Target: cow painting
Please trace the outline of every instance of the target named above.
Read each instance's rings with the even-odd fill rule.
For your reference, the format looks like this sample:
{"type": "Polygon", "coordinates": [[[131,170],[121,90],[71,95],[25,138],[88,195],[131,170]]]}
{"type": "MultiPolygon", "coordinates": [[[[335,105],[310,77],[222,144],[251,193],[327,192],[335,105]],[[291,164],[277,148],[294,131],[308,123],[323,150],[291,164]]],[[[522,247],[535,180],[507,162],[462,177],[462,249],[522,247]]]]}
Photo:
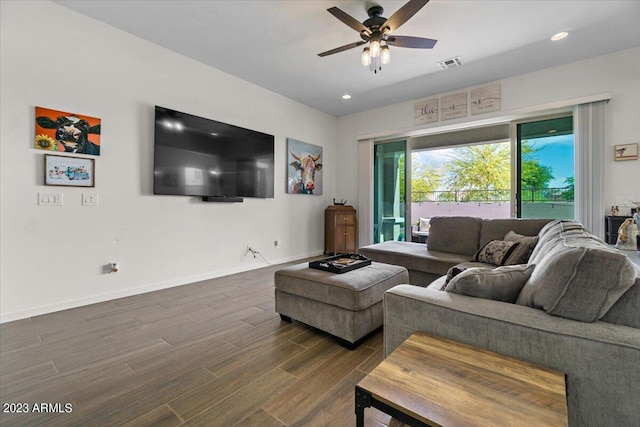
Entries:
{"type": "Polygon", "coordinates": [[[71,114],[46,110],[50,114],[44,115],[38,115],[42,111],[38,111],[38,107],[36,113],[36,124],[41,128],[55,130],[53,137],[58,144],[62,147],[64,152],[93,155],[100,155],[100,145],[95,143],[90,140],[90,135],[100,135],[101,126],[98,119],[93,119],[99,123],[92,125],[84,118],[71,114]],[[51,117],[51,112],[60,113],[55,120],[51,117]]]}
{"type": "Polygon", "coordinates": [[[322,194],[322,177],[315,173],[321,171],[323,166],[321,162],[322,148],[314,145],[303,143],[299,141],[289,140],[289,148],[290,160],[288,165],[289,169],[288,184],[288,193],[295,194],[322,194]]]}

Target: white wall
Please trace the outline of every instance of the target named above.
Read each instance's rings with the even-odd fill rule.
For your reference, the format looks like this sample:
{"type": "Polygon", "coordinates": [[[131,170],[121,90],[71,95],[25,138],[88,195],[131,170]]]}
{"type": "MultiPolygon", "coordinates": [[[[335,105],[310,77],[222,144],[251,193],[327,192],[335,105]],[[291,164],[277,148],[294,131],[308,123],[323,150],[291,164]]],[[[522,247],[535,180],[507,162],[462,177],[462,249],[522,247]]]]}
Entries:
{"type": "MultiPolygon", "coordinates": [[[[337,119],[49,2],[0,2],[0,321],[5,321],[259,267],[265,264],[244,255],[247,243],[259,249],[273,263],[323,252],[323,211],[334,196],[358,207],[358,138],[380,133],[397,134],[419,130],[412,125],[414,100],[337,119]],[[241,204],[207,204],[190,197],[152,196],[153,105],[160,105],[276,135],[276,197],[272,199],[247,199],[241,204]],[[33,149],[35,105],[102,118],[102,154],[96,160],[96,189],[43,186],[43,153],[33,149]],[[286,137],[324,146],[324,196],[285,195],[286,137]],[[64,207],[37,207],[37,193],[64,193],[64,207]],[[80,202],[83,191],[100,195],[98,207],[82,207],[80,202]],[[103,274],[103,266],[114,260],[122,264],[118,274],[103,274]],[[279,250],[272,247],[275,239],[282,241],[279,250]]],[[[613,162],[613,145],[640,141],[640,47],[616,53],[502,80],[502,112],[445,122],[453,125],[498,117],[588,95],[612,92],[612,100],[606,107],[606,117],[605,204],[615,204],[618,197],[640,200],[640,161],[613,162]]],[[[439,128],[443,122],[422,129],[439,128]]]]}
{"type": "MultiPolygon", "coordinates": [[[[614,162],[613,145],[631,143],[640,143],[640,47],[635,48],[497,81],[501,84],[502,108],[500,112],[491,113],[438,123],[428,126],[414,127],[414,100],[338,118],[338,141],[341,154],[337,161],[337,182],[357,182],[358,139],[380,135],[400,135],[423,130],[433,131],[444,126],[468,125],[477,121],[490,121],[513,115],[532,114],[536,111],[546,110],[553,106],[566,104],[565,101],[610,92],[613,98],[605,107],[606,112],[605,135],[606,143],[604,163],[605,179],[605,205],[609,207],[618,203],[621,198],[640,202],[640,160],[614,162]]],[[[340,189],[340,196],[347,198],[357,206],[359,197],[358,187],[354,185],[340,189]]],[[[625,207],[621,214],[629,214],[629,207],[625,207]]],[[[463,67],[474,67],[472,62],[463,67]]],[[[604,216],[609,211],[596,214],[604,216]]],[[[419,99],[427,99],[432,96],[427,96],[419,99]]],[[[361,221],[361,232],[364,225],[361,221]]]]}
{"type": "Polygon", "coordinates": [[[0,172],[1,204],[0,283],[1,321],[10,320],[264,266],[263,262],[244,255],[247,244],[253,245],[271,262],[281,262],[323,252],[323,210],[335,195],[336,157],[336,118],[323,113],[142,40],[50,2],[1,2],[0,6],[1,88],[0,172]],[[154,104],[276,135],[275,199],[246,199],[240,204],[206,203],[190,197],[152,195],[154,104]],[[102,118],[101,155],[96,158],[96,185],[94,189],[43,186],[43,152],[33,149],[35,105],[102,118]],[[286,195],[286,137],[324,146],[324,196],[286,195]],[[63,207],[37,206],[37,193],[64,193],[63,207]],[[99,194],[98,207],[81,206],[81,193],[99,194]],[[102,267],[114,259],[122,265],[118,274],[105,274],[102,267]],[[280,248],[274,249],[273,240],[280,239],[280,248]]]}

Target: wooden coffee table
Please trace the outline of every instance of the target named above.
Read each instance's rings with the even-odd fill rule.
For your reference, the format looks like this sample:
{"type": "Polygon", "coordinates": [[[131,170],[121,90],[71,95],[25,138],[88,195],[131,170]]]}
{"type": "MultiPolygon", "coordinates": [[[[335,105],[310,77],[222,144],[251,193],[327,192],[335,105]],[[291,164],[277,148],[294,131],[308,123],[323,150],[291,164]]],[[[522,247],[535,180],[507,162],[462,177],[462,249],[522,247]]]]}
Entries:
{"type": "Polygon", "coordinates": [[[364,426],[364,408],[372,406],[411,426],[485,426],[490,425],[567,426],[567,412],[565,374],[513,358],[417,331],[356,385],[355,402],[358,427],[364,426]]]}

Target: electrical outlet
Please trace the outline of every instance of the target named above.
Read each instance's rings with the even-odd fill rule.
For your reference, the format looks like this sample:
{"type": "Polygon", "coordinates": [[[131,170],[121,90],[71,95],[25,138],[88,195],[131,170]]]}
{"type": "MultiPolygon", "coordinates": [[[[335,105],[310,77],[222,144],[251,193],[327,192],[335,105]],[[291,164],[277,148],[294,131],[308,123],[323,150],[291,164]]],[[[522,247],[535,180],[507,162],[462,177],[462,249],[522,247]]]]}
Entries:
{"type": "Polygon", "coordinates": [[[111,269],[111,273],[117,273],[120,269],[120,265],[118,261],[114,262],[111,262],[110,265],[111,269]]]}

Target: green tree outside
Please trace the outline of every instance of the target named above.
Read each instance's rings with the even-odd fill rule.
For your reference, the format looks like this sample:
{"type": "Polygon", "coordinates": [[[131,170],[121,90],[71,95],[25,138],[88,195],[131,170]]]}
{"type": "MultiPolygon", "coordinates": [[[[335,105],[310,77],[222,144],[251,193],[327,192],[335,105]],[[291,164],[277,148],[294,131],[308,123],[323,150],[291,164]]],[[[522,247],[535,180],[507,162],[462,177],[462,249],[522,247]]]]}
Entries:
{"type": "MultiPolygon", "coordinates": [[[[441,170],[436,164],[422,164],[416,153],[412,153],[412,193],[416,195],[416,201],[420,201],[425,193],[442,190],[449,190],[438,195],[438,201],[488,201],[496,198],[501,199],[510,198],[509,193],[511,186],[511,163],[510,142],[504,142],[461,147],[454,149],[449,161],[444,164],[441,170]],[[504,194],[497,194],[495,190],[503,190],[504,194]]],[[[535,155],[537,149],[527,141],[523,141],[521,170],[522,188],[534,191],[545,189],[554,177],[550,166],[542,165],[535,155]]],[[[566,190],[562,193],[564,200],[573,200],[573,178],[568,178],[566,190]]],[[[401,179],[404,188],[404,178],[401,179]]]]}
{"type": "Polygon", "coordinates": [[[435,164],[431,163],[424,164],[420,162],[419,156],[413,152],[411,168],[412,169],[411,178],[411,189],[412,193],[417,195],[419,201],[424,200],[425,196],[434,191],[438,190],[440,187],[442,179],[442,172],[435,164]]]}
{"type": "Polygon", "coordinates": [[[509,142],[504,143],[498,143],[468,146],[457,149],[445,166],[447,173],[446,184],[449,191],[467,190],[466,196],[463,201],[470,200],[476,200],[481,201],[490,199],[489,190],[501,190],[510,188],[510,149],[509,142]]]}
{"type": "Polygon", "coordinates": [[[567,185],[562,193],[562,198],[567,201],[574,201],[574,188],[575,186],[574,181],[575,181],[574,177],[569,177],[564,180],[567,185]]]}
{"type": "Polygon", "coordinates": [[[541,165],[535,157],[536,150],[526,139],[521,146],[522,153],[521,172],[521,185],[523,189],[539,189],[546,188],[548,184],[554,177],[551,168],[545,165],[541,165]]]}

